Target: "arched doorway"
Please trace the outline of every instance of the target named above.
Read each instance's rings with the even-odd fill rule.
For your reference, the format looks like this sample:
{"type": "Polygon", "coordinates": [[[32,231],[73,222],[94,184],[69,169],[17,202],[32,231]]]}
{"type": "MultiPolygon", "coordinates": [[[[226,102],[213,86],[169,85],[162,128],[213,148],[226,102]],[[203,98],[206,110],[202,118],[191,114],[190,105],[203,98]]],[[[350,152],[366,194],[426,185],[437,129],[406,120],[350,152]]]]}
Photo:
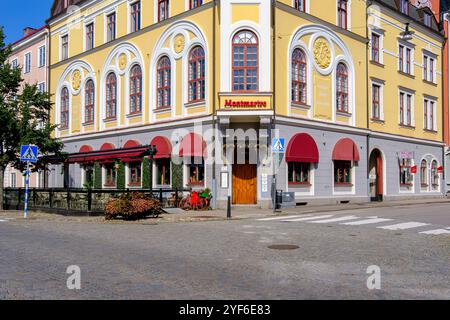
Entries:
{"type": "Polygon", "coordinates": [[[383,201],[383,159],[380,150],[374,149],[371,153],[369,163],[369,173],[370,191],[371,201],[383,201]]]}

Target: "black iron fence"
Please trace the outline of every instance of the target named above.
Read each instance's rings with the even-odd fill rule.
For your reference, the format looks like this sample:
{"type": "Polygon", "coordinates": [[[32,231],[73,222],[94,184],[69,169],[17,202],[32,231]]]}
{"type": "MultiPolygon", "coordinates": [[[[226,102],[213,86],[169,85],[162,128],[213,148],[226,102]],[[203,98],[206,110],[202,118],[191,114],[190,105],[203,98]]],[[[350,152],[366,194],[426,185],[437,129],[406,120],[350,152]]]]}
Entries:
{"type": "MultiPolygon", "coordinates": [[[[105,206],[111,199],[116,198],[125,193],[140,192],[150,195],[159,200],[164,208],[173,208],[177,207],[179,202],[192,189],[152,189],[154,190],[144,189],[135,190],[129,189],[124,190],[110,189],[103,189],[99,190],[87,189],[77,189],[73,188],[67,189],[60,188],[40,189],[29,189],[29,199],[28,206],[30,210],[38,210],[46,212],[55,212],[65,214],[78,214],[103,215],[105,206]]],[[[24,206],[25,192],[25,188],[6,188],[4,192],[4,201],[3,206],[4,210],[23,210],[24,206]]]]}

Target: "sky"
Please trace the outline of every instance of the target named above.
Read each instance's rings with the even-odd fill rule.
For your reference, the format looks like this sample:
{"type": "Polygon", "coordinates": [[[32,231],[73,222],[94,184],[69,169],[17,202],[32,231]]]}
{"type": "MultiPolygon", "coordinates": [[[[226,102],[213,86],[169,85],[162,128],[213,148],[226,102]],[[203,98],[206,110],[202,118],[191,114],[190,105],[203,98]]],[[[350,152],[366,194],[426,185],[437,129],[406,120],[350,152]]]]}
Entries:
{"type": "Polygon", "coordinates": [[[10,43],[20,39],[23,35],[23,28],[28,27],[39,28],[45,25],[45,20],[49,18],[50,14],[50,10],[53,0],[13,0],[11,1],[1,1],[0,10],[0,26],[3,26],[6,37],[5,42],[10,43]]]}

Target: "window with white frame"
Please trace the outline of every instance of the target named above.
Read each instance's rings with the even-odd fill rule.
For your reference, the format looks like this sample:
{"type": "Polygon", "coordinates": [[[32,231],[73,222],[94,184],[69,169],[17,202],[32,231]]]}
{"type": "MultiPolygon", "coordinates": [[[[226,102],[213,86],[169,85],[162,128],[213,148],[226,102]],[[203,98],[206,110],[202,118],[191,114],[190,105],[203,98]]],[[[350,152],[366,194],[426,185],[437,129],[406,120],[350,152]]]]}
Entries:
{"type": "Polygon", "coordinates": [[[94,23],[91,23],[86,26],[86,50],[90,50],[94,48],[94,23]]]}
{"type": "Polygon", "coordinates": [[[409,13],[409,0],[400,0],[400,11],[405,14],[408,15],[409,13]]]}
{"type": "Polygon", "coordinates": [[[12,188],[16,188],[17,186],[17,176],[15,172],[13,172],[12,174],[11,172],[11,176],[10,179],[11,177],[10,186],[12,188]]]}
{"type": "Polygon", "coordinates": [[[30,72],[31,70],[31,53],[27,53],[25,54],[24,63],[24,72],[25,74],[30,72]]]}
{"type": "Polygon", "coordinates": [[[398,70],[404,73],[408,74],[412,74],[412,67],[413,63],[412,59],[413,55],[413,50],[409,47],[406,46],[400,43],[399,48],[399,59],[398,70]]]}
{"type": "Polygon", "coordinates": [[[413,185],[414,177],[412,173],[413,161],[412,159],[408,158],[402,158],[404,159],[400,159],[400,186],[411,186],[413,185]]]}
{"type": "Polygon", "coordinates": [[[399,124],[403,126],[407,126],[411,127],[414,126],[414,119],[413,100],[413,96],[411,93],[405,92],[400,92],[399,107],[399,124]]]}
{"type": "Polygon", "coordinates": [[[305,12],[306,12],[306,0],[294,0],[294,8],[300,11],[305,12]]]}
{"type": "Polygon", "coordinates": [[[190,9],[193,9],[198,7],[202,5],[203,4],[203,0],[191,0],[189,1],[190,5],[190,9]]]}
{"type": "Polygon", "coordinates": [[[128,186],[133,187],[140,187],[142,184],[142,162],[140,161],[133,161],[128,164],[128,186]]]}
{"type": "Polygon", "coordinates": [[[382,36],[379,34],[372,31],[371,38],[371,59],[373,62],[382,63],[382,45],[381,47],[382,41],[382,36]]]}
{"type": "Polygon", "coordinates": [[[68,35],[65,35],[61,37],[61,60],[63,60],[68,59],[69,47],[69,39],[68,35]]]}
{"type": "Polygon", "coordinates": [[[372,109],[371,107],[372,113],[372,120],[376,120],[380,121],[384,119],[383,112],[383,85],[380,83],[376,82],[372,82],[372,88],[371,92],[372,98],[372,109]]]}
{"type": "Polygon", "coordinates": [[[11,64],[13,68],[18,68],[18,59],[17,58],[13,60],[11,64]]]}
{"type": "Polygon", "coordinates": [[[432,131],[436,131],[436,102],[430,99],[426,98],[424,100],[424,129],[427,130],[432,131]]]}
{"type": "Polygon", "coordinates": [[[436,160],[433,160],[431,164],[431,185],[434,191],[439,189],[439,179],[438,164],[436,160]]]}
{"type": "Polygon", "coordinates": [[[428,165],[426,160],[424,158],[421,163],[420,170],[420,175],[421,187],[428,187],[428,165]]]}
{"type": "Polygon", "coordinates": [[[429,12],[424,12],[423,15],[423,21],[426,26],[431,27],[431,20],[432,22],[431,14],[427,13],[429,12]]]}
{"type": "Polygon", "coordinates": [[[38,50],[38,67],[40,68],[45,66],[46,64],[46,46],[40,46],[38,50]]]}
{"type": "Polygon", "coordinates": [[[107,19],[107,27],[106,25],[107,31],[107,43],[116,39],[116,14],[115,12],[108,15],[106,21],[107,19]]]}
{"type": "Polygon", "coordinates": [[[130,5],[130,16],[131,22],[130,26],[131,32],[135,32],[141,29],[141,3],[140,1],[136,1],[130,5]]]}
{"type": "Polygon", "coordinates": [[[158,0],[158,22],[165,20],[169,18],[169,0],[158,0]]]}
{"type": "Polygon", "coordinates": [[[349,23],[348,19],[349,1],[347,0],[338,0],[337,6],[338,5],[337,9],[338,19],[338,26],[344,29],[348,29],[348,25],[349,23]]]}
{"type": "Polygon", "coordinates": [[[435,81],[435,58],[428,56],[429,55],[424,55],[423,58],[423,80],[434,83],[435,81]]]}
{"type": "Polygon", "coordinates": [[[45,82],[42,82],[38,84],[37,87],[37,88],[40,93],[44,93],[45,91],[45,82]]]}

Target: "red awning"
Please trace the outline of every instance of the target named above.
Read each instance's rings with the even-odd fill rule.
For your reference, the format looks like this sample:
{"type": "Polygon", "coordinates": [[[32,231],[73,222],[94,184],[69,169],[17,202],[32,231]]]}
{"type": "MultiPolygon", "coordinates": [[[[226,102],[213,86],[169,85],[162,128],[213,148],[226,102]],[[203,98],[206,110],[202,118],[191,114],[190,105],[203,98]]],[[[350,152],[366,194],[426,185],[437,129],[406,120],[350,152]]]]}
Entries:
{"type": "Polygon", "coordinates": [[[202,157],[206,156],[206,144],[202,137],[197,134],[193,133],[190,133],[184,137],[180,145],[180,154],[179,152],[180,157],[202,157]]]}
{"type": "Polygon", "coordinates": [[[333,151],[332,160],[355,161],[359,161],[360,157],[357,145],[354,142],[354,141],[348,138],[343,138],[337,142],[333,151]]]}
{"type": "Polygon", "coordinates": [[[165,137],[161,136],[157,136],[151,141],[150,145],[155,146],[156,146],[157,154],[153,157],[156,159],[164,159],[171,158],[172,150],[172,146],[170,140],[165,137]]]}
{"type": "Polygon", "coordinates": [[[128,162],[131,160],[140,160],[145,152],[146,153],[148,149],[144,145],[139,147],[128,148],[120,149],[113,149],[97,151],[86,153],[81,153],[73,154],[69,155],[68,162],[71,163],[86,163],[100,161],[100,162],[107,161],[111,161],[115,159],[124,160],[128,162]]]}
{"type": "Polygon", "coordinates": [[[85,145],[81,147],[79,151],[79,153],[85,153],[92,152],[93,150],[93,148],[92,147],[88,145],[85,145]]]}
{"type": "Polygon", "coordinates": [[[295,135],[290,141],[286,150],[286,162],[295,162],[318,163],[319,161],[319,153],[318,148],[313,138],[308,134],[304,133],[300,133],[295,135]]]}
{"type": "Polygon", "coordinates": [[[130,140],[126,142],[124,146],[124,148],[131,148],[140,146],[142,145],[138,142],[134,140],[130,140]]]}
{"type": "Polygon", "coordinates": [[[111,150],[115,149],[115,146],[113,144],[109,143],[104,143],[100,149],[100,150],[104,151],[105,150],[111,150]]]}

